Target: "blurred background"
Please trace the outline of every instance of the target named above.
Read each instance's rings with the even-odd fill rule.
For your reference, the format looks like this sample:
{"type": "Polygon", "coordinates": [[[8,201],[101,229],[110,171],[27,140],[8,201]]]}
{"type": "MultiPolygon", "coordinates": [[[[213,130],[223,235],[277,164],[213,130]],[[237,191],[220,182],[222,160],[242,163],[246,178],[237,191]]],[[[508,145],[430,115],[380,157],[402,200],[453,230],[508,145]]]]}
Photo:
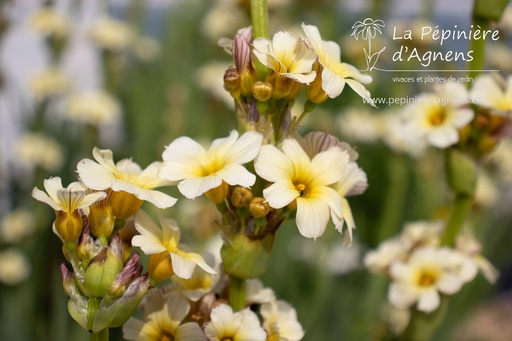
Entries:
{"type": "MultiPolygon", "coordinates": [[[[143,167],[160,158],[165,146],[182,134],[206,141],[225,135],[236,126],[233,101],[223,87],[222,76],[232,60],[216,43],[223,37],[232,38],[239,28],[250,25],[248,0],[63,0],[59,1],[3,0],[0,6],[0,340],[89,340],[89,336],[69,316],[58,267],[64,260],[59,239],[50,230],[55,215],[50,208],[31,199],[32,187],[42,188],[43,179],[60,175],[65,185],[76,180],[76,163],[83,158],[91,158],[93,146],[114,150],[114,159],[131,158],[143,167]],[[54,11],[41,12],[44,5],[54,11]]],[[[452,199],[443,175],[442,151],[433,149],[414,150],[390,138],[391,123],[402,107],[395,105],[373,109],[361,102],[361,98],[347,88],[339,98],[322,103],[304,122],[301,132],[324,130],[353,145],[359,154],[358,162],[368,175],[369,188],[363,195],[350,199],[357,227],[353,247],[343,248],[339,234],[332,227],[316,241],[303,238],[292,224],[283,225],[278,234],[269,269],[261,280],[297,309],[298,317],[306,332],[305,341],[378,340],[388,282],[385,278],[370,274],[362,265],[363,254],[399,232],[405,222],[446,217],[452,199]]],[[[477,195],[468,223],[483,246],[483,254],[502,272],[498,283],[492,286],[480,275],[450,301],[449,312],[434,340],[510,340],[512,333],[512,259],[509,248],[512,243],[512,142],[505,139],[492,155],[481,162],[477,195]]],[[[318,26],[324,39],[336,41],[342,48],[342,60],[365,69],[363,48],[367,42],[350,36],[354,22],[369,17],[386,21],[382,36],[372,42],[376,51],[383,47],[395,52],[401,42],[393,41],[391,27],[410,29],[432,26],[470,28],[473,1],[428,1],[268,0],[271,35],[280,29],[299,33],[301,22],[318,26]]],[[[151,206],[143,207],[152,213],[174,217],[182,226],[185,242],[205,248],[218,244],[213,219],[215,207],[198,199],[193,202],[181,199],[174,208],[158,212],[151,206]]],[[[487,44],[487,66],[507,77],[512,69],[512,7],[494,27],[500,30],[500,39],[487,44]]],[[[432,84],[393,84],[390,73],[371,71],[374,81],[368,87],[374,97],[405,97],[432,90],[432,84]]],[[[416,39],[407,43],[421,51],[451,49],[466,52],[469,41],[457,41],[440,47],[438,42],[416,39]]],[[[431,69],[468,68],[464,63],[432,62],[431,69]]],[[[391,53],[381,54],[378,66],[390,66],[391,53]]],[[[112,330],[111,340],[122,340],[120,330],[112,330]]],[[[400,67],[412,69],[406,62],[400,67]]]]}

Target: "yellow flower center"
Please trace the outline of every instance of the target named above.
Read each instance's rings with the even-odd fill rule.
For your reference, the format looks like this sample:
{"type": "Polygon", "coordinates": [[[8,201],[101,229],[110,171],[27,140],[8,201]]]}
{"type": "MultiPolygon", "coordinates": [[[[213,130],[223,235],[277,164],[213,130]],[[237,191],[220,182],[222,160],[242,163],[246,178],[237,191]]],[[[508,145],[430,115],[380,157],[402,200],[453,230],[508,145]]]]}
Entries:
{"type": "Polygon", "coordinates": [[[306,193],[306,185],[301,182],[297,183],[299,184],[294,184],[296,189],[299,193],[300,197],[304,196],[306,193]]]}
{"type": "Polygon", "coordinates": [[[159,340],[162,341],[174,341],[174,336],[169,333],[165,332],[164,331],[162,335],[161,335],[159,340]]]}
{"type": "Polygon", "coordinates": [[[432,285],[436,282],[437,282],[438,275],[435,271],[431,271],[428,270],[421,272],[418,277],[417,280],[418,285],[422,287],[428,287],[432,285]]]}
{"type": "Polygon", "coordinates": [[[430,112],[428,116],[428,120],[431,125],[434,126],[438,126],[442,124],[445,120],[447,115],[445,110],[441,107],[438,107],[430,112]]]}

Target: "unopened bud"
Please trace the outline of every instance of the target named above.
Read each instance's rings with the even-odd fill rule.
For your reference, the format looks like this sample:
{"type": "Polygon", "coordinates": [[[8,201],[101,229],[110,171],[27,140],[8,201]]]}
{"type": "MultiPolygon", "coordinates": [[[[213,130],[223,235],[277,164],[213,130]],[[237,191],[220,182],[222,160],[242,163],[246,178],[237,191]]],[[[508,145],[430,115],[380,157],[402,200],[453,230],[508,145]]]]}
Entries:
{"type": "Polygon", "coordinates": [[[269,83],[260,81],[256,81],[258,82],[255,82],[252,88],[252,92],[255,98],[260,102],[265,102],[269,100],[271,98],[273,90],[273,86],[269,83]]]}
{"type": "Polygon", "coordinates": [[[252,215],[256,218],[260,218],[265,216],[269,213],[270,209],[270,205],[266,202],[264,198],[260,197],[255,197],[250,203],[249,208],[252,215]]]}
{"type": "Polygon", "coordinates": [[[229,185],[225,182],[223,181],[218,187],[208,190],[205,194],[206,197],[216,204],[220,204],[221,203],[226,199],[229,188],[229,185]]]}
{"type": "Polygon", "coordinates": [[[225,272],[230,275],[241,279],[256,278],[261,277],[266,271],[274,240],[274,234],[270,233],[262,239],[251,239],[244,235],[236,235],[230,238],[228,242],[224,243],[221,249],[221,255],[225,272]]]}
{"type": "Polygon", "coordinates": [[[151,278],[157,281],[162,281],[169,278],[174,274],[171,257],[170,258],[169,252],[164,251],[160,253],[151,255],[149,259],[148,266],[148,271],[151,278]]]}
{"type": "Polygon", "coordinates": [[[91,232],[94,236],[99,237],[107,237],[111,235],[114,229],[115,223],[115,217],[110,206],[107,205],[107,200],[103,200],[97,202],[90,206],[90,212],[88,216],[91,232]]]}
{"type": "Polygon", "coordinates": [[[143,201],[139,199],[133,194],[127,192],[121,191],[112,191],[110,195],[110,205],[113,213],[115,217],[121,220],[125,220],[130,217],[134,215],[139,209],[142,205],[143,201]]]}
{"type": "Polygon", "coordinates": [[[114,279],[123,268],[122,258],[115,254],[110,248],[106,248],[91,260],[85,274],[84,289],[86,290],[90,297],[102,297],[106,294],[114,279]]]}
{"type": "Polygon", "coordinates": [[[55,229],[59,236],[63,240],[67,243],[72,242],[76,242],[79,238],[82,231],[83,225],[83,221],[77,209],[71,213],[63,211],[58,211],[56,216],[55,225],[55,229]]]}
{"type": "Polygon", "coordinates": [[[478,151],[483,154],[487,154],[491,152],[496,146],[498,142],[498,140],[496,137],[488,135],[489,134],[485,134],[483,135],[482,135],[478,142],[478,151]]]}
{"type": "Polygon", "coordinates": [[[249,207],[250,202],[253,198],[253,194],[252,193],[249,189],[242,187],[237,187],[233,190],[231,198],[231,203],[236,207],[240,208],[245,207],[249,207]]]}
{"type": "Polygon", "coordinates": [[[224,85],[225,87],[230,93],[234,98],[238,98],[240,95],[240,91],[241,77],[239,73],[234,66],[230,66],[226,71],[224,75],[224,85]]]}

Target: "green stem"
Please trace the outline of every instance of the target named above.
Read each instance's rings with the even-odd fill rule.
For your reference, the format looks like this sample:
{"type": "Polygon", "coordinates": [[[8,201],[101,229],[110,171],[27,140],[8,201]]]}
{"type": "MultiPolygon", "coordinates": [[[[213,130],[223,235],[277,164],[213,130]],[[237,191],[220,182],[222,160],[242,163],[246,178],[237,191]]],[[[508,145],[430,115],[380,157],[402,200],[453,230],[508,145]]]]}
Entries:
{"type": "Polygon", "coordinates": [[[234,311],[239,311],[245,308],[246,283],[245,279],[241,279],[230,275],[229,278],[229,302],[234,311]]]}
{"type": "MultiPolygon", "coordinates": [[[[481,72],[478,70],[483,70],[485,67],[485,47],[486,41],[483,39],[472,39],[470,45],[470,51],[473,51],[473,59],[469,65],[469,69],[472,70],[469,75],[471,77],[476,77],[481,72]]],[[[489,27],[489,21],[485,19],[479,18],[473,18],[473,27],[479,26],[481,30],[487,30],[489,27]]]]}
{"type": "MultiPolygon", "coordinates": [[[[268,39],[269,38],[268,27],[268,9],[267,0],[251,0],[251,18],[253,30],[253,39],[261,37],[268,39]]],[[[262,64],[256,57],[253,60],[256,71],[262,81],[263,81],[270,70],[262,64]]]]}
{"type": "Polygon", "coordinates": [[[97,333],[91,333],[90,336],[90,340],[93,341],[108,341],[109,339],[109,330],[110,329],[106,328],[97,333]]]}
{"type": "Polygon", "coordinates": [[[253,29],[253,35],[254,39],[259,37],[263,37],[267,39],[269,38],[268,27],[268,11],[267,0],[251,0],[251,18],[253,29]]]}
{"type": "Polygon", "coordinates": [[[453,205],[446,225],[444,234],[441,242],[445,245],[453,246],[455,244],[455,240],[470,210],[472,201],[472,197],[470,195],[458,193],[455,197],[453,205]]]}

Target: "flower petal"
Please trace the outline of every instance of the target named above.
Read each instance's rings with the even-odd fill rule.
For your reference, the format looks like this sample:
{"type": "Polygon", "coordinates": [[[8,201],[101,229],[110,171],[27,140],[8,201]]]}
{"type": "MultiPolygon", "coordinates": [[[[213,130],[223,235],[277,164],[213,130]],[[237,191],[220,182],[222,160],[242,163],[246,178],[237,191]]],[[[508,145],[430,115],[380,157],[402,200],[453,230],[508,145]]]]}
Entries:
{"type": "Polygon", "coordinates": [[[34,186],[32,193],[32,197],[37,200],[41,202],[45,203],[52,207],[55,211],[62,211],[63,207],[58,203],[48,196],[48,194],[42,191],[35,187],[34,186]]]}
{"type": "Polygon", "coordinates": [[[179,183],[178,188],[182,194],[186,197],[190,199],[194,199],[199,196],[203,194],[209,190],[217,187],[222,184],[222,179],[216,175],[202,177],[188,178],[183,180],[179,183]]]}
{"type": "Polygon", "coordinates": [[[77,166],[77,170],[80,180],[88,187],[95,190],[105,190],[111,187],[111,181],[117,179],[115,175],[112,171],[105,167],[89,159],[84,159],[79,162],[77,166]]]}
{"type": "Polygon", "coordinates": [[[269,204],[271,208],[278,209],[284,207],[290,203],[298,197],[299,197],[299,193],[293,185],[293,183],[289,180],[280,180],[263,190],[263,195],[265,199],[269,204]]]}
{"type": "Polygon", "coordinates": [[[234,164],[229,164],[224,167],[215,174],[230,185],[234,186],[237,185],[248,187],[252,186],[256,180],[256,176],[248,171],[247,169],[240,165],[234,164]]]}
{"type": "Polygon", "coordinates": [[[330,216],[330,212],[328,204],[320,198],[310,198],[306,199],[302,198],[297,198],[297,204],[296,223],[300,233],[305,237],[315,239],[323,234],[326,228],[330,216]]]}
{"type": "Polygon", "coordinates": [[[293,176],[294,168],[292,161],[282,152],[273,145],[265,145],[261,147],[260,152],[256,159],[254,164],[256,172],[259,176],[268,181],[273,182],[284,179],[289,179],[293,176]]]}
{"type": "Polygon", "coordinates": [[[417,309],[421,311],[426,312],[428,313],[433,311],[439,307],[440,302],[440,298],[439,294],[435,288],[431,288],[433,289],[426,290],[422,292],[419,298],[417,306],[417,309]]]}
{"type": "Polygon", "coordinates": [[[252,131],[248,131],[241,136],[229,149],[226,156],[226,162],[230,164],[234,163],[237,164],[244,164],[251,161],[258,155],[263,138],[262,134],[252,131]]]}

